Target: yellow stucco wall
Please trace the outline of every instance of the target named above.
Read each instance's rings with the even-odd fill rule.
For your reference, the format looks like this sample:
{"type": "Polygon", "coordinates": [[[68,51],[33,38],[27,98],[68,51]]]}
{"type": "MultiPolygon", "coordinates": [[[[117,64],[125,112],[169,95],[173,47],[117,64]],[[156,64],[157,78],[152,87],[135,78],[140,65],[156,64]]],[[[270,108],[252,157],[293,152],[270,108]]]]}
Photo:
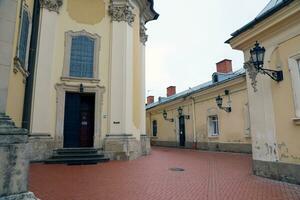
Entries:
{"type": "Polygon", "coordinates": [[[73,1],[68,1],[67,6],[67,10],[71,18],[79,23],[86,24],[91,24],[91,25],[99,23],[105,16],[105,4],[103,0],[89,0],[88,2],[85,0],[71,0],[73,1]]]}
{"type": "MultiPolygon", "coordinates": [[[[101,38],[100,42],[99,61],[99,73],[100,85],[105,87],[107,91],[109,79],[109,73],[108,68],[109,64],[109,60],[110,32],[110,18],[106,15],[102,20],[95,24],[93,24],[98,16],[90,15],[92,16],[84,16],[85,23],[79,23],[80,19],[75,17],[81,16],[81,11],[77,9],[78,10],[73,10],[73,0],[66,0],[60,10],[58,17],[56,35],[55,48],[55,52],[53,58],[53,68],[51,77],[52,81],[51,99],[52,105],[50,105],[51,109],[51,130],[48,132],[53,136],[55,136],[56,120],[56,112],[57,100],[56,102],[57,95],[55,87],[56,84],[61,82],[61,78],[62,76],[64,59],[65,49],[65,33],[69,31],[80,31],[84,30],[89,33],[94,34],[98,34],[101,38]],[[74,17],[74,12],[78,14],[74,17]]],[[[88,13],[93,13],[95,9],[84,1],[76,1],[76,5],[88,13]]],[[[106,91],[103,97],[102,115],[108,114],[107,105],[108,97],[106,91]]],[[[101,132],[106,133],[107,131],[107,118],[102,118],[101,128],[101,132]]],[[[98,15],[105,15],[106,10],[101,10],[101,9],[97,11],[101,14],[98,15]]],[[[93,6],[98,5],[99,1],[93,1],[93,6]]],[[[85,85],[87,88],[89,84],[85,83],[85,85]]],[[[107,1],[105,1],[105,5],[107,6],[107,1]]]]}
{"type": "MultiPolygon", "coordinates": [[[[7,104],[6,111],[8,115],[12,118],[16,125],[16,126],[21,127],[22,123],[23,107],[23,103],[24,99],[26,78],[21,71],[22,70],[15,67],[14,68],[14,63],[12,60],[12,64],[10,72],[8,91],[7,104]]],[[[12,58],[16,57],[20,28],[20,20],[19,16],[21,7],[21,1],[18,1],[17,17],[16,20],[14,41],[13,48],[13,54],[12,58]]],[[[24,0],[24,5],[28,7],[28,10],[32,18],[34,0],[26,0],[25,2],[24,0]]]]}
{"type": "MultiPolygon", "coordinates": [[[[248,101],[247,102],[246,84],[245,77],[243,77],[238,79],[207,90],[193,95],[195,99],[195,114],[196,142],[200,142],[228,143],[247,144],[251,144],[251,139],[245,132],[246,127],[244,108],[248,101]],[[215,100],[215,97],[224,93],[225,88],[229,90],[232,103],[232,112],[228,113],[217,108],[215,100]],[[217,113],[219,120],[219,125],[220,135],[217,137],[209,137],[208,132],[208,116],[212,115],[217,113]]],[[[182,106],[184,115],[190,115],[190,119],[185,119],[186,137],[186,142],[193,142],[194,138],[193,123],[193,113],[192,100],[188,98],[185,100],[179,100],[147,110],[147,117],[146,128],[148,136],[152,136],[152,121],[157,119],[158,130],[157,137],[152,139],[159,141],[178,142],[178,108],[182,106]],[[168,118],[174,118],[175,122],[170,122],[163,119],[163,110],[168,111],[168,118]]],[[[224,104],[228,103],[225,95],[223,98],[224,104]]]]}
{"type": "Polygon", "coordinates": [[[259,99],[259,101],[253,103],[251,113],[253,119],[263,113],[266,117],[260,122],[250,124],[257,129],[256,133],[256,140],[262,143],[253,148],[257,148],[254,153],[254,159],[258,160],[298,164],[300,163],[300,150],[299,146],[300,136],[300,126],[293,121],[293,118],[296,118],[294,93],[292,85],[291,72],[290,74],[288,59],[293,56],[300,53],[300,16],[299,1],[295,1],[288,6],[282,9],[245,32],[230,41],[231,46],[235,49],[242,50],[244,53],[245,61],[248,61],[250,57],[249,52],[254,45],[255,41],[259,41],[266,49],[266,53],[264,67],[275,70],[283,70],[284,80],[279,83],[275,82],[265,75],[258,75],[258,86],[261,93],[259,95],[253,91],[252,87],[248,83],[249,95],[249,99],[259,99]],[[268,151],[268,147],[271,143],[274,147],[272,152],[268,151]],[[271,107],[267,107],[262,101],[268,102],[271,107]]]}
{"type": "Polygon", "coordinates": [[[138,16],[139,10],[135,7],[134,14],[136,15],[135,20],[133,24],[133,38],[134,36],[133,43],[133,108],[133,123],[136,129],[140,129],[140,117],[141,109],[140,102],[142,101],[141,96],[141,81],[145,80],[141,80],[141,76],[140,75],[141,71],[140,56],[140,23],[139,14],[138,16]]]}
{"type": "Polygon", "coordinates": [[[300,136],[300,126],[296,126],[291,119],[295,118],[295,108],[294,103],[292,83],[291,76],[289,69],[288,58],[300,52],[300,34],[299,36],[290,39],[279,45],[277,49],[273,53],[271,59],[270,67],[274,69],[278,66],[282,67],[284,75],[284,80],[279,87],[273,84],[272,90],[274,107],[276,127],[276,132],[278,147],[278,151],[280,161],[284,162],[293,163],[300,163],[300,150],[299,146],[300,136]]]}

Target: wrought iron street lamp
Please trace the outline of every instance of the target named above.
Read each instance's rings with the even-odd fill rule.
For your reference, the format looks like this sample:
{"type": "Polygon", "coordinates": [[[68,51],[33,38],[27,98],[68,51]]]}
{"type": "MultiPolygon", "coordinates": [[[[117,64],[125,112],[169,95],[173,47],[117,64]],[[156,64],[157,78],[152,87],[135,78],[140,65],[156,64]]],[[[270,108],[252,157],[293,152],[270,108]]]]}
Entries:
{"type": "Polygon", "coordinates": [[[177,109],[178,113],[179,116],[183,116],[187,119],[190,119],[190,115],[185,115],[184,116],[182,107],[180,107],[177,109]]]}
{"type": "Polygon", "coordinates": [[[278,82],[282,81],[283,79],[283,74],[282,70],[279,71],[267,69],[263,68],[264,63],[265,49],[265,48],[260,46],[258,42],[257,41],[254,48],[250,50],[251,58],[251,62],[254,66],[257,72],[260,73],[265,74],[272,78],[274,80],[278,82]]]}
{"type": "MultiPolygon", "coordinates": [[[[229,113],[229,112],[233,111],[232,110],[231,106],[223,107],[223,98],[219,95],[220,96],[216,97],[216,103],[219,108],[229,113]]],[[[225,90],[225,95],[229,96],[227,95],[229,95],[229,90],[225,90]]],[[[230,102],[230,97],[228,102],[229,104],[230,102]]]]}
{"type": "Polygon", "coordinates": [[[79,89],[80,93],[83,93],[84,92],[84,88],[82,83],[81,82],[79,89]]]}
{"type": "Polygon", "coordinates": [[[163,111],[163,116],[164,120],[171,122],[174,122],[174,119],[171,118],[171,119],[166,118],[168,117],[167,111],[166,113],[166,110],[163,111]]]}

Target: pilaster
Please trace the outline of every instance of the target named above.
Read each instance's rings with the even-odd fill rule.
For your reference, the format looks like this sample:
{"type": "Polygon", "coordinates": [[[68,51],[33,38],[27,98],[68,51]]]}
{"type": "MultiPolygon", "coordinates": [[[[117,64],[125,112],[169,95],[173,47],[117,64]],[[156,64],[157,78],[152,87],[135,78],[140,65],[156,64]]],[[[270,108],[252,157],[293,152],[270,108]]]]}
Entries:
{"type": "Polygon", "coordinates": [[[110,94],[110,114],[109,119],[110,123],[109,128],[109,132],[111,135],[116,134],[132,134],[132,120],[133,116],[132,107],[133,91],[132,93],[133,79],[133,31],[131,25],[134,19],[134,15],[132,13],[133,8],[129,1],[121,0],[112,0],[109,7],[109,11],[111,18],[111,49],[110,94]]]}
{"type": "Polygon", "coordinates": [[[14,41],[17,12],[17,8],[18,2],[17,0],[1,0],[0,13],[0,50],[0,112],[5,113],[7,104],[8,86],[10,74],[13,58],[13,50],[14,52],[13,43],[14,41]]]}
{"type": "Polygon", "coordinates": [[[54,86],[51,81],[51,75],[52,73],[55,42],[56,29],[57,24],[59,7],[62,5],[62,1],[58,0],[41,0],[41,14],[40,29],[39,40],[37,50],[35,81],[34,79],[35,84],[34,88],[33,97],[32,115],[31,130],[30,130],[34,135],[35,133],[42,134],[49,134],[49,130],[51,130],[51,122],[50,118],[51,114],[51,110],[48,105],[51,105],[51,96],[53,92],[54,86]]]}

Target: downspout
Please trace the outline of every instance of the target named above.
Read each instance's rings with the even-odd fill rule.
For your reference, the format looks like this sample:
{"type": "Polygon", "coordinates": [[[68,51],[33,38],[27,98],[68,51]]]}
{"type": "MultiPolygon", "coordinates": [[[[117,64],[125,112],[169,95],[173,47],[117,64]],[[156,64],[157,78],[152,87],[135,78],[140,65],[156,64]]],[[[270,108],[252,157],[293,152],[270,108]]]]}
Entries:
{"type": "Polygon", "coordinates": [[[192,96],[191,100],[192,98],[192,112],[193,118],[192,116],[193,121],[192,119],[193,123],[193,149],[197,149],[197,144],[196,129],[196,120],[195,116],[196,118],[195,111],[195,100],[192,96]]]}

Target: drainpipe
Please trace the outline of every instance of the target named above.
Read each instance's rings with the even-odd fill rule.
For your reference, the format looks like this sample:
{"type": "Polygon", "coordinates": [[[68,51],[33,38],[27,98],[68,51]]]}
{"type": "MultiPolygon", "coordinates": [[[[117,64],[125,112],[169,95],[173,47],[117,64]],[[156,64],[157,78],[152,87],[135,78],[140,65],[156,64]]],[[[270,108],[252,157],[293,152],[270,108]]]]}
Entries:
{"type": "Polygon", "coordinates": [[[195,100],[192,96],[191,100],[192,98],[192,110],[193,118],[192,116],[193,121],[192,119],[193,123],[193,149],[197,149],[197,145],[196,130],[196,125],[195,110],[195,100]]]}

